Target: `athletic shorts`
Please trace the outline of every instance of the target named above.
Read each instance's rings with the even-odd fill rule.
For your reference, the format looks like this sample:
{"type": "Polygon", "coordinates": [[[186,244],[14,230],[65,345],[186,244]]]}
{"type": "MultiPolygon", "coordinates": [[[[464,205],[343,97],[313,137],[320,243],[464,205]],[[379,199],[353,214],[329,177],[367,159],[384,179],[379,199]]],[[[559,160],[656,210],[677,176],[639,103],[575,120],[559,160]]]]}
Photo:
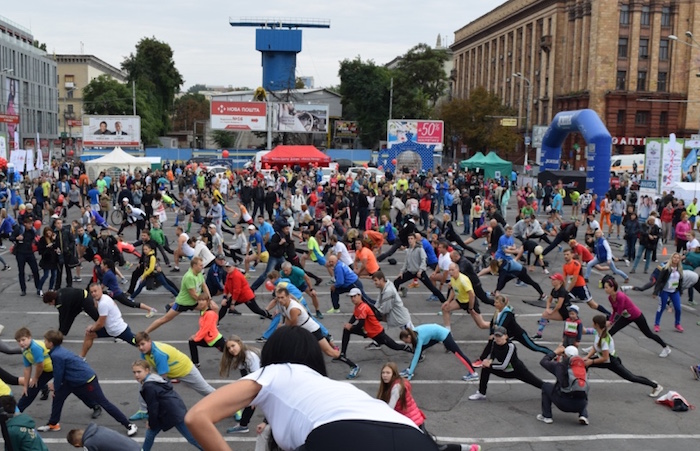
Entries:
{"type": "MultiPolygon", "coordinates": [[[[468,312],[470,311],[469,307],[469,303],[464,303],[458,302],[459,307],[463,310],[467,311],[468,312]]],[[[480,313],[479,303],[478,299],[475,299],[474,308],[473,310],[477,313],[481,314],[480,313]]]]}
{"type": "Polygon", "coordinates": [[[610,219],[612,223],[613,224],[620,225],[622,221],[622,216],[618,215],[611,215],[610,219]]]}
{"type": "Polygon", "coordinates": [[[120,334],[116,336],[113,336],[107,333],[106,329],[104,328],[99,329],[96,333],[97,337],[102,338],[118,338],[130,344],[135,345],[134,335],[129,326],[127,325],[126,329],[120,334]]]}
{"type": "Polygon", "coordinates": [[[588,302],[593,299],[588,288],[586,285],[579,287],[574,287],[569,293],[570,297],[574,300],[578,300],[588,302]]]}
{"type": "Polygon", "coordinates": [[[171,309],[180,313],[181,313],[194,310],[196,308],[196,304],[192,305],[181,305],[176,302],[172,305],[171,309]]]}

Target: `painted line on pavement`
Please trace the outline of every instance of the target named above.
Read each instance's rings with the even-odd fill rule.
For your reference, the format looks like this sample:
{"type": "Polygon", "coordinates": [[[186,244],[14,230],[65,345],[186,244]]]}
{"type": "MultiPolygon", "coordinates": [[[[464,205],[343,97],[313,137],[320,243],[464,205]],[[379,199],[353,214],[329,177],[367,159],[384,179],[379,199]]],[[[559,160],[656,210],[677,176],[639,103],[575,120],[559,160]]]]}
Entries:
{"type": "MultiPolygon", "coordinates": [[[[450,380],[414,380],[410,380],[412,385],[435,385],[450,384],[454,385],[463,384],[467,384],[478,385],[479,381],[450,380]]],[[[588,379],[587,382],[595,384],[631,384],[631,382],[621,379],[607,380],[609,379],[588,379]]],[[[103,379],[99,379],[100,384],[105,385],[111,385],[136,384],[136,381],[132,379],[121,380],[103,379]]],[[[488,385],[517,385],[524,384],[524,382],[517,380],[490,380],[488,385]]],[[[363,380],[341,381],[356,385],[377,385],[379,382],[378,377],[377,380],[363,380]]],[[[235,380],[223,379],[207,379],[208,384],[223,385],[235,382],[235,380]]],[[[554,383],[555,379],[543,379],[544,382],[554,383]]]]}
{"type": "MultiPolygon", "coordinates": [[[[28,312],[22,311],[4,311],[3,309],[0,313],[5,314],[34,315],[58,315],[58,311],[32,311],[28,312]]],[[[324,319],[337,318],[345,318],[344,314],[349,316],[352,312],[342,313],[324,314],[324,319]]],[[[411,313],[411,316],[441,316],[434,312],[419,312],[417,313],[411,313]]],[[[138,316],[145,317],[145,313],[141,312],[130,312],[122,312],[122,316],[138,316]]],[[[516,314],[515,317],[541,317],[541,314],[537,313],[527,313],[523,314],[516,314]]],[[[470,317],[470,314],[459,312],[454,312],[450,315],[453,317],[457,317],[461,316],[466,317],[470,317]]],[[[259,317],[259,315],[253,313],[241,312],[240,316],[249,317],[259,317]]],[[[193,316],[199,316],[198,314],[185,312],[184,315],[193,316]]],[[[158,313],[154,316],[162,316],[162,313],[158,313]]]]}

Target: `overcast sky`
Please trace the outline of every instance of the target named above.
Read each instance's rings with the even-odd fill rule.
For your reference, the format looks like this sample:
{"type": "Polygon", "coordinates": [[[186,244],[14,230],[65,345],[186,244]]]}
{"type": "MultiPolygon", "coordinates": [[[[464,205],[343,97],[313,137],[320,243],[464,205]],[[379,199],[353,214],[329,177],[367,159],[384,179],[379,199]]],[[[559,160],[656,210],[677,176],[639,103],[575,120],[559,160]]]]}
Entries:
{"type": "Polygon", "coordinates": [[[338,74],[339,60],[357,57],[383,65],[418,44],[425,43],[434,46],[438,35],[442,35],[443,45],[453,43],[454,31],[506,1],[442,0],[423,1],[413,0],[369,0],[310,2],[282,0],[251,1],[200,0],[126,0],[109,2],[89,0],[26,0],[4,2],[0,15],[31,30],[35,38],[46,43],[48,52],[60,54],[90,54],[118,67],[125,57],[134,52],[136,43],[143,37],[153,37],[172,46],[176,66],[185,80],[183,90],[194,84],[245,86],[253,88],[261,84],[262,73],[260,53],[255,50],[255,28],[231,28],[229,18],[236,20],[244,17],[330,19],[331,29],[303,29],[302,51],[297,58],[297,76],[313,76],[317,88],[339,84],[338,74]]]}

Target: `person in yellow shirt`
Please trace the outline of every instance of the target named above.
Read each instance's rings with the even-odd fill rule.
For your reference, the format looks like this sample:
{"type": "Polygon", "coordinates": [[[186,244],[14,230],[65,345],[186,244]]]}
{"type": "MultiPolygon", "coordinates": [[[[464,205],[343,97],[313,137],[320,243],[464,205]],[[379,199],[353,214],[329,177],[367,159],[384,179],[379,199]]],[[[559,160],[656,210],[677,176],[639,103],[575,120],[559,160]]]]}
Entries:
{"type": "Polygon", "coordinates": [[[448,271],[450,278],[450,283],[451,289],[446,301],[441,307],[443,318],[443,324],[447,329],[451,329],[450,320],[450,312],[460,309],[466,310],[472,317],[478,326],[483,320],[480,321],[481,316],[471,281],[466,275],[460,273],[459,266],[455,263],[451,263],[448,271]]]}
{"type": "Polygon", "coordinates": [[[692,225],[691,228],[694,228],[696,220],[696,217],[698,213],[697,198],[694,198],[692,202],[686,207],[686,211],[688,215],[690,221],[692,225]]]}
{"type": "Polygon", "coordinates": [[[20,411],[24,411],[33,401],[41,390],[44,394],[41,399],[48,399],[48,389],[47,384],[53,377],[53,365],[48,350],[42,341],[33,340],[30,330],[25,327],[21,327],[15,334],[15,339],[22,350],[24,368],[23,386],[23,394],[18,403],[18,407],[20,411]],[[34,367],[34,377],[32,377],[32,367],[34,367]]]}

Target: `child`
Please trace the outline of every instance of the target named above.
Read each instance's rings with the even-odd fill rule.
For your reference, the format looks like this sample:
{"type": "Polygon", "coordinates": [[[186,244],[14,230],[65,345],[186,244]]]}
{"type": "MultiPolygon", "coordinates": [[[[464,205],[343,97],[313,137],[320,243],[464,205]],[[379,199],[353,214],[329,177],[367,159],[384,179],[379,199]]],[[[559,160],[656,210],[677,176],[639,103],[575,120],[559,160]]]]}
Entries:
{"type": "Polygon", "coordinates": [[[156,436],[161,430],[168,430],[175,427],[188,442],[198,449],[203,450],[185,426],[184,419],[187,409],[182,399],[173,389],[172,384],[159,375],[151,372],[148,362],[141,360],[137,360],[132,365],[132,371],[137,382],[141,384],[140,393],[146,403],[148,411],[148,427],[143,446],[143,451],[150,451],[156,436]]]}
{"type": "Polygon", "coordinates": [[[7,416],[6,424],[8,437],[3,437],[11,443],[5,443],[5,449],[11,449],[15,451],[48,451],[48,448],[40,437],[36,432],[34,419],[25,414],[17,413],[17,407],[15,399],[12,395],[4,395],[0,397],[0,408],[2,408],[7,416]]]}
{"type": "Polygon", "coordinates": [[[583,331],[582,323],[578,316],[579,308],[577,305],[569,305],[567,308],[568,312],[568,316],[565,320],[562,345],[564,347],[573,346],[578,347],[582,337],[583,331]]]}
{"type": "Polygon", "coordinates": [[[121,451],[141,451],[141,445],[132,439],[128,438],[109,428],[90,423],[85,430],[79,429],[74,429],[69,432],[66,438],[69,444],[77,448],[83,448],[89,450],[108,450],[117,449],[121,451]]]}
{"type": "MultiPolygon", "coordinates": [[[[260,369],[260,362],[259,351],[255,348],[248,348],[238,336],[232,335],[226,342],[226,348],[223,353],[220,365],[220,375],[223,377],[229,377],[231,369],[239,369],[242,377],[247,375],[260,369]]],[[[254,407],[249,406],[244,409],[239,425],[227,429],[227,433],[249,433],[248,425],[254,412],[254,407]]]]}
{"type": "Polygon", "coordinates": [[[41,399],[48,399],[48,391],[47,384],[53,377],[53,369],[52,362],[47,349],[43,343],[32,339],[30,330],[25,327],[21,327],[15,334],[15,339],[22,350],[24,368],[23,389],[23,394],[18,404],[19,411],[22,412],[33,402],[39,392],[45,393],[41,399]],[[35,369],[33,378],[31,377],[32,365],[35,369]]]}
{"type": "Polygon", "coordinates": [[[215,311],[216,305],[213,301],[201,299],[198,302],[196,309],[200,311],[199,325],[199,329],[196,334],[192,335],[189,339],[189,347],[192,361],[198,369],[200,366],[197,347],[213,347],[222,352],[224,351],[225,340],[217,327],[218,319],[218,313],[215,311]]]}

